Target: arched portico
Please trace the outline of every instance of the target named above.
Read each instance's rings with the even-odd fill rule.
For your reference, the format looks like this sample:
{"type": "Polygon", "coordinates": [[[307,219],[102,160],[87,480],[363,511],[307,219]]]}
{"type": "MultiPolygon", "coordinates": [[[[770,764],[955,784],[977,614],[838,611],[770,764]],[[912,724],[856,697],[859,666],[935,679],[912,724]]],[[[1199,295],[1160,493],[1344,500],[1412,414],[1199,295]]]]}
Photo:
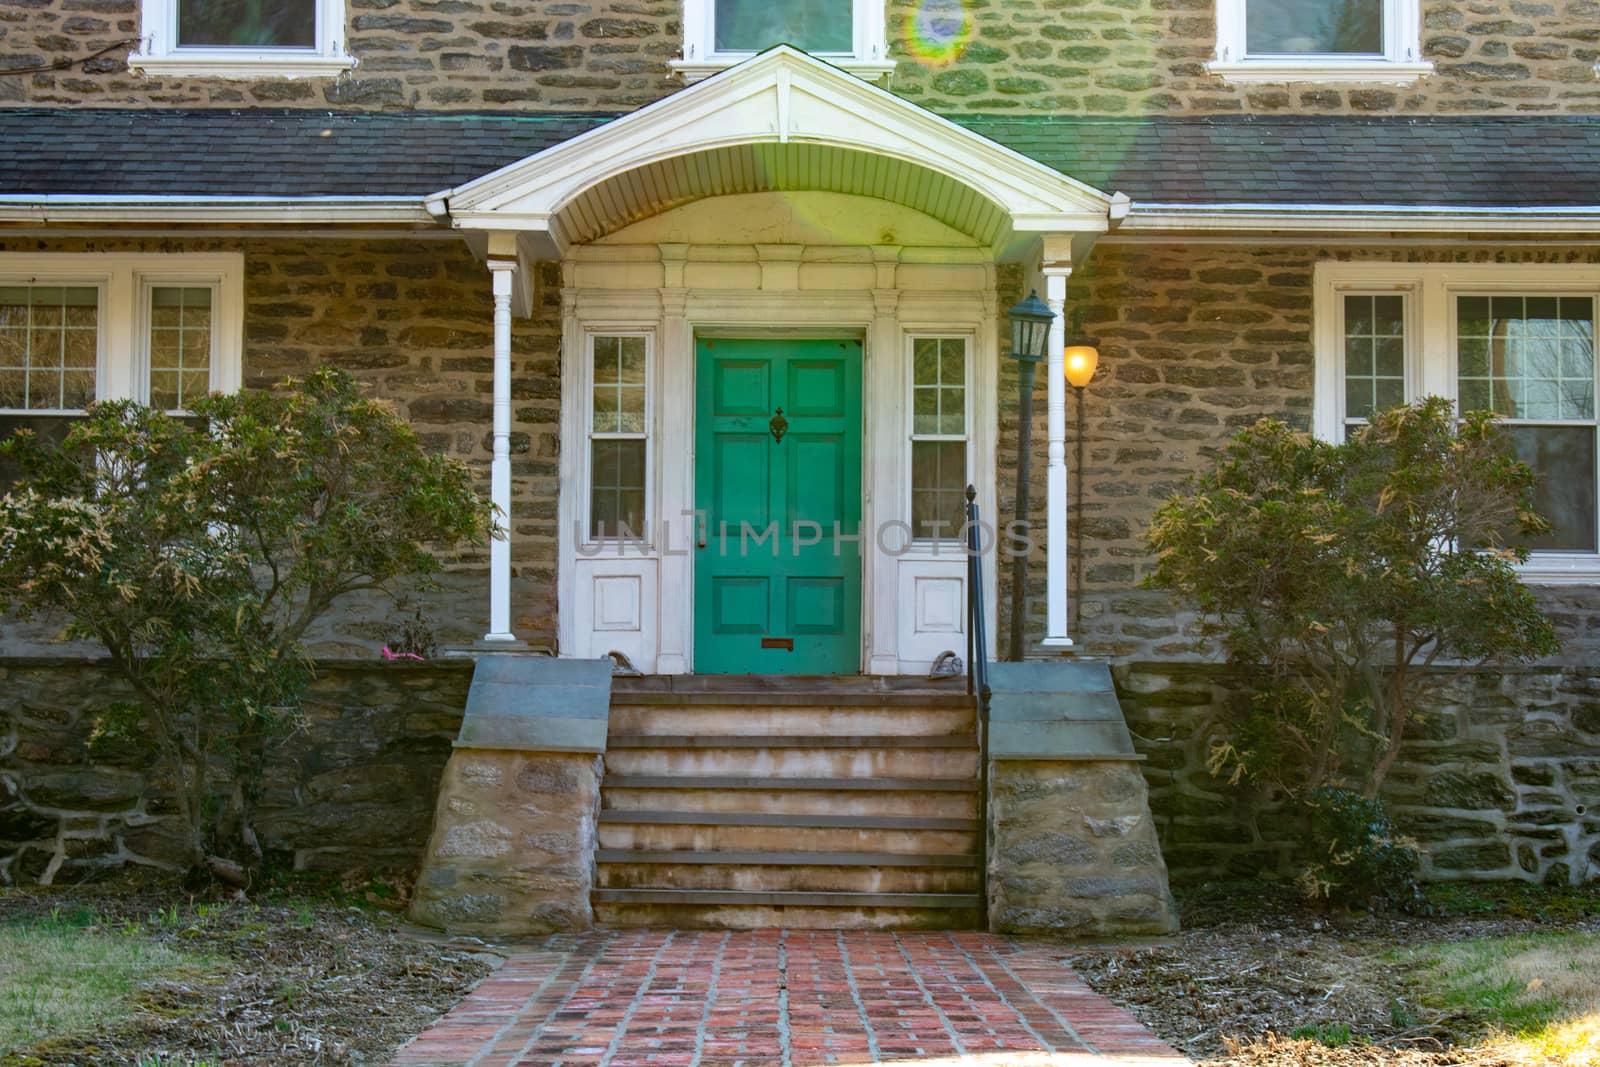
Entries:
{"type": "MultiPolygon", "coordinates": [[[[694,410],[699,338],[772,336],[857,342],[866,417],[860,443],[863,547],[861,661],[837,668],[887,674],[923,669],[940,646],[960,647],[961,562],[935,545],[893,555],[877,536],[924,504],[909,456],[929,456],[911,409],[936,394],[964,404],[964,421],[940,415],[943,456],[965,441],[967,473],[984,490],[985,515],[993,516],[997,308],[995,264],[1021,261],[1038,272],[1057,317],[1051,348],[1049,642],[1070,645],[1066,632],[1063,305],[1074,243],[1106,230],[1114,199],[785,46],[640,111],[430,200],[462,230],[485,232],[496,301],[494,495],[509,511],[510,317],[515,303],[528,303],[530,260],[558,260],[563,266],[562,566],[559,587],[563,654],[601,655],[615,647],[662,674],[694,669],[693,555],[667,531],[697,511],[694,410]],[[589,552],[600,438],[646,442],[606,448],[649,470],[645,484],[615,487],[614,497],[654,530],[643,552],[589,552]],[[634,353],[627,402],[646,405],[618,434],[596,430],[596,344],[634,353]],[[964,377],[958,385],[915,379],[913,352],[945,351],[964,377]]],[[[509,545],[497,542],[492,550],[491,641],[509,641],[509,545]]]]}

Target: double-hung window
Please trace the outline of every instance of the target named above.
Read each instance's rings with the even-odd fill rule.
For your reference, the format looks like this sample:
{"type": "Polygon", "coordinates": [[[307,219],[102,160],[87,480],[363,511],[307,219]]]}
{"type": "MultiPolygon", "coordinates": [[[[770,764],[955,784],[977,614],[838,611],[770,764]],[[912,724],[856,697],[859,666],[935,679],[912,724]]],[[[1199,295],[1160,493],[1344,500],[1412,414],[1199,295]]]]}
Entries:
{"type": "MultiPolygon", "coordinates": [[[[130,398],[179,415],[207,392],[238,389],[242,340],[242,257],[234,254],[152,255],[51,253],[43,254],[0,254],[0,440],[25,427],[47,442],[58,441],[95,400],[130,398]]],[[[0,489],[10,485],[16,472],[0,470],[0,489]]]]}
{"type": "Polygon", "coordinates": [[[688,82],[696,81],[777,45],[786,44],[826,60],[856,74],[875,79],[891,72],[895,64],[887,59],[884,0],[793,0],[781,4],[772,0],[684,0],[684,58],[672,64],[688,82]]]}
{"type": "Polygon", "coordinates": [[[913,537],[918,540],[954,540],[964,523],[965,490],[968,480],[969,423],[968,386],[969,364],[968,339],[960,336],[918,336],[911,339],[912,354],[910,468],[910,497],[913,537]]]}
{"type": "Polygon", "coordinates": [[[1209,70],[1238,81],[1406,82],[1433,70],[1420,56],[1420,0],[1217,0],[1217,52],[1209,70]]]}
{"type": "Polygon", "coordinates": [[[589,431],[589,537],[596,542],[646,536],[649,391],[648,387],[649,337],[640,333],[589,334],[591,377],[589,431]]]}
{"type": "Polygon", "coordinates": [[[352,67],[355,61],[345,54],[345,0],[142,0],[142,49],[129,57],[130,67],[156,74],[252,77],[331,74],[352,67]]]}
{"type": "Polygon", "coordinates": [[[1523,571],[1530,580],[1549,582],[1600,580],[1600,420],[1597,416],[1597,317],[1600,313],[1600,269],[1582,267],[1456,265],[1321,264],[1317,272],[1317,429],[1326,439],[1341,439],[1376,411],[1428,395],[1453,397],[1460,410],[1490,410],[1504,419],[1517,457],[1539,474],[1534,505],[1553,524],[1550,532],[1528,543],[1534,555],[1523,571]]]}

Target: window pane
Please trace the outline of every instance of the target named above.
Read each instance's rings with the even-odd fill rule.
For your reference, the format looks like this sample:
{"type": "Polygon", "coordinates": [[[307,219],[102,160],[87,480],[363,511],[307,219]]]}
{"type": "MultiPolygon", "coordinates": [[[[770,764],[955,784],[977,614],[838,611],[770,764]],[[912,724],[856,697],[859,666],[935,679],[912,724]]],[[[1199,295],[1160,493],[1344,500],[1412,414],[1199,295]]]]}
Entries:
{"type": "Polygon", "coordinates": [[[964,517],[966,476],[966,443],[958,441],[915,441],[912,445],[912,523],[915,538],[931,538],[937,536],[948,539],[957,537],[964,517]]]}
{"type": "Polygon", "coordinates": [[[807,52],[850,53],[854,50],[852,0],[788,0],[782,3],[771,0],[716,0],[714,16],[715,47],[719,51],[760,51],[785,42],[807,52]]]}
{"type": "Polygon", "coordinates": [[[618,538],[624,525],[636,535],[644,532],[644,493],[646,442],[641,439],[620,440],[596,440],[591,443],[591,536],[618,538]]]}
{"type": "Polygon", "coordinates": [[[150,405],[163,410],[184,410],[208,392],[212,349],[211,315],[212,293],[210,287],[185,287],[165,286],[152,289],[150,316],[150,405]]]}
{"type": "Polygon", "coordinates": [[[178,47],[265,47],[314,49],[316,45],[316,0],[180,0],[178,12],[178,47]]]}
{"type": "Polygon", "coordinates": [[[1551,533],[1530,541],[1528,547],[1536,550],[1597,551],[1596,448],[1596,429],[1592,426],[1555,427],[1513,426],[1508,428],[1518,459],[1532,467],[1540,475],[1535,494],[1535,508],[1553,524],[1551,533]]]}
{"type": "Polygon", "coordinates": [[[1344,298],[1345,414],[1346,419],[1368,419],[1376,412],[1405,402],[1405,375],[1404,296],[1349,295],[1344,298]]]}
{"type": "Polygon", "coordinates": [[[58,286],[0,286],[0,408],[31,410],[77,410],[94,400],[98,339],[98,290],[92,287],[58,286]]]}
{"type": "Polygon", "coordinates": [[[1384,52],[1383,31],[1385,0],[1247,0],[1246,19],[1247,51],[1252,55],[1286,54],[1291,55],[1319,54],[1380,55],[1384,52]]]}
{"type": "Polygon", "coordinates": [[[1507,417],[1553,421],[1594,418],[1595,362],[1593,335],[1593,298],[1498,296],[1459,298],[1457,307],[1458,359],[1458,393],[1463,410],[1488,409],[1507,417]]]}

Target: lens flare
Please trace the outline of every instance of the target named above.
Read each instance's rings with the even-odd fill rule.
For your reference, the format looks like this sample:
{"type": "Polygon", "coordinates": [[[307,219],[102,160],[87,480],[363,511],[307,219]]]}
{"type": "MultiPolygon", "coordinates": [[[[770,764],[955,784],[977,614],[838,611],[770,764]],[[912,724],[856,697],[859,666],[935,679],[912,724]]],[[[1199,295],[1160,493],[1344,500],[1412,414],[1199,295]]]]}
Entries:
{"type": "Polygon", "coordinates": [[[905,46],[907,54],[922,63],[934,66],[946,65],[958,59],[971,41],[974,30],[974,18],[968,7],[968,0],[916,0],[912,11],[905,18],[905,46]]]}

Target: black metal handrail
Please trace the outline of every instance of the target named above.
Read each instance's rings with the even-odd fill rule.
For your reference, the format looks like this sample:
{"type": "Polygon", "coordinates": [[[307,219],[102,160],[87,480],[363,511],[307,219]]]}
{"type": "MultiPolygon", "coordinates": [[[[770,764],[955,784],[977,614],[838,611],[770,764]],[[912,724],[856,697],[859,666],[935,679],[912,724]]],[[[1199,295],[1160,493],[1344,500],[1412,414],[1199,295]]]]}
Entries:
{"type": "Polygon", "coordinates": [[[967,692],[974,698],[979,759],[977,805],[978,836],[978,892],[983,928],[988,929],[987,858],[989,850],[988,801],[989,773],[989,719],[991,696],[989,676],[982,552],[982,532],[975,486],[969,485],[966,490],[966,512],[965,531],[967,555],[967,641],[968,655],[967,692]]]}

